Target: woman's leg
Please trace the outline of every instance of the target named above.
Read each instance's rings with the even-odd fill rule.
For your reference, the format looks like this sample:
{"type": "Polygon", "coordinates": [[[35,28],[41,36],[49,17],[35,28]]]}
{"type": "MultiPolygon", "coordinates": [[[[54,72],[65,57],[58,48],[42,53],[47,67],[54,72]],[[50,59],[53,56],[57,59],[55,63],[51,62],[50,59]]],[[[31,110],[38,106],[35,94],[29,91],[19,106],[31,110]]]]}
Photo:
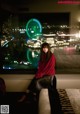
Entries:
{"type": "Polygon", "coordinates": [[[36,79],[34,77],[31,81],[31,82],[27,89],[25,93],[18,101],[18,102],[22,102],[30,98],[32,94],[33,95],[36,95],[35,86],[36,79]]]}
{"type": "Polygon", "coordinates": [[[34,77],[31,82],[27,89],[27,92],[32,92],[30,93],[36,94],[36,78],[34,77]]]}
{"type": "Polygon", "coordinates": [[[57,81],[56,82],[56,77],[55,76],[51,78],[51,88],[55,90],[56,89],[56,85],[57,81]]]}

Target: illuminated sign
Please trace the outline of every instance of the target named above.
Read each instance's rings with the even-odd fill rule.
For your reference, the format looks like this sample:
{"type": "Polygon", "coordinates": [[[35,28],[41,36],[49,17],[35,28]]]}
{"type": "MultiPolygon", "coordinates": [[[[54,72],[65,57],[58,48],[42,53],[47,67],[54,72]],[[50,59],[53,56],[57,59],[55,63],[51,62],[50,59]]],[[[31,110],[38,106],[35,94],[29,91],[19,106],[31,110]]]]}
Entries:
{"type": "Polygon", "coordinates": [[[80,4],[80,0],[58,0],[58,2],[56,3],[61,4],[80,4]]]}

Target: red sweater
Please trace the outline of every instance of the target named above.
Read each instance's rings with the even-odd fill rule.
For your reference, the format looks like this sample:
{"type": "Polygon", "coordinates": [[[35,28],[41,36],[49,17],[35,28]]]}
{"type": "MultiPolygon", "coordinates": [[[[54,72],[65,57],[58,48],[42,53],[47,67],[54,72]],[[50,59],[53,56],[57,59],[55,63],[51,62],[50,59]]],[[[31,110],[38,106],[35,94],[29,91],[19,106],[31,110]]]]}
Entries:
{"type": "Polygon", "coordinates": [[[41,62],[39,62],[38,70],[35,76],[36,78],[40,78],[44,76],[45,75],[50,75],[54,76],[55,74],[55,66],[56,60],[54,54],[52,54],[50,59],[49,59],[47,63],[46,63],[44,59],[44,62],[39,61],[41,62]]]}

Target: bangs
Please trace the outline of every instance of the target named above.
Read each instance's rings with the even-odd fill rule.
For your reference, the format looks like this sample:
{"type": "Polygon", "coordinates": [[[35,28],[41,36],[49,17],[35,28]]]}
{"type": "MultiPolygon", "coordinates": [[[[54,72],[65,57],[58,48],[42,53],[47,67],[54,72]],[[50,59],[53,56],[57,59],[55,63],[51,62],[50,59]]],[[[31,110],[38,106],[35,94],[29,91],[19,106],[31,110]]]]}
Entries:
{"type": "Polygon", "coordinates": [[[49,48],[50,47],[48,43],[43,43],[42,46],[42,48],[49,48]]]}
{"type": "Polygon", "coordinates": [[[48,46],[43,46],[43,48],[48,48],[48,46]]]}

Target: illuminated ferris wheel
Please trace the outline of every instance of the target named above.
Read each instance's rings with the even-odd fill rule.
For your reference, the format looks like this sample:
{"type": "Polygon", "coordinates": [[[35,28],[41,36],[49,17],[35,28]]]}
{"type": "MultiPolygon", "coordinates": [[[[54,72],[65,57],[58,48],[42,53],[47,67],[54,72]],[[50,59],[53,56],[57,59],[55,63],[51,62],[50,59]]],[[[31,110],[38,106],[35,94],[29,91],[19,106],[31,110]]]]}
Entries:
{"type": "MultiPolygon", "coordinates": [[[[42,35],[42,26],[40,22],[39,21],[39,20],[32,18],[34,19],[30,19],[27,23],[26,26],[26,32],[30,40],[31,38],[31,40],[36,39],[36,41],[38,37],[42,35]]],[[[38,62],[39,58],[39,51],[34,50],[34,51],[28,48],[27,53],[27,58],[30,63],[35,67],[37,67],[38,62]]]]}
{"type": "Polygon", "coordinates": [[[29,20],[26,25],[26,32],[28,36],[30,39],[37,38],[38,35],[39,37],[42,33],[42,26],[40,22],[38,22],[40,21],[34,18],[33,18],[29,20]]]}

